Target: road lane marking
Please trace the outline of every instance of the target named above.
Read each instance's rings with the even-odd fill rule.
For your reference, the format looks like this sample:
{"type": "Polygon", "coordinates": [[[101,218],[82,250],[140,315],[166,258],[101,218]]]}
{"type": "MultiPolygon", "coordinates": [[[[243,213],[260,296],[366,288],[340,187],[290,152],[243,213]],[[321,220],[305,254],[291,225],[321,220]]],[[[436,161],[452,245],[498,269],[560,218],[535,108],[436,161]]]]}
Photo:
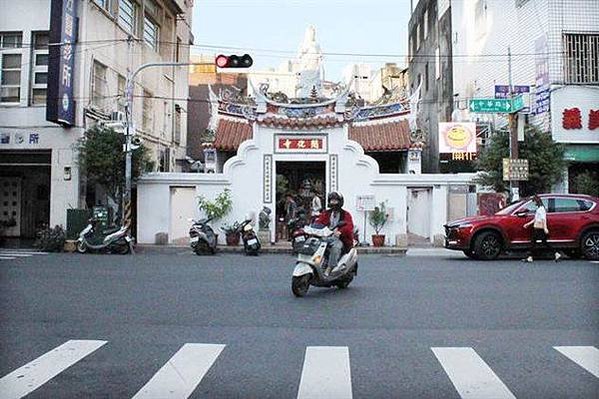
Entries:
{"type": "Polygon", "coordinates": [[[13,260],[17,258],[14,257],[0,256],[0,260],[13,260]]]}
{"type": "Polygon", "coordinates": [[[595,376],[595,377],[599,378],[599,349],[593,346],[556,346],[555,349],[595,376]]]}
{"type": "Polygon", "coordinates": [[[0,253],[0,256],[20,257],[29,257],[34,256],[29,254],[11,253],[0,253]]]}
{"type": "Polygon", "coordinates": [[[506,398],[515,399],[515,397],[479,355],[471,347],[439,347],[437,348],[431,348],[433,352],[449,377],[451,381],[462,398],[467,399],[478,399],[487,398],[502,399],[506,398]]]}
{"type": "Polygon", "coordinates": [[[5,399],[16,399],[24,397],[44,384],[65,370],[107,343],[107,341],[91,340],[70,340],[0,379],[0,398],[5,399]]]}
{"type": "Polygon", "coordinates": [[[297,399],[352,399],[352,391],[349,352],[348,347],[338,347],[315,346],[306,348],[305,358],[300,383],[297,399]]]}
{"type": "Polygon", "coordinates": [[[187,343],[183,345],[157,373],[136,394],[132,399],[167,399],[184,399],[189,397],[203,378],[222,351],[226,345],[187,343]]]}

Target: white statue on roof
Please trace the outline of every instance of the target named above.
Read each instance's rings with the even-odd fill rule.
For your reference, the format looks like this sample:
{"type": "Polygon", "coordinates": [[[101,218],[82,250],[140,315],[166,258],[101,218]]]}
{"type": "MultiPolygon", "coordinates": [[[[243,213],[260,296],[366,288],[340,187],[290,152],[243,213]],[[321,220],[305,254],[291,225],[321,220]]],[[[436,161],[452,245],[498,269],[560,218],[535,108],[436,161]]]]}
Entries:
{"type": "Polygon", "coordinates": [[[322,78],[324,74],[323,66],[322,62],[323,58],[322,52],[320,46],[316,40],[316,28],[310,25],[306,30],[303,42],[299,50],[296,65],[298,78],[298,82],[296,88],[296,93],[297,97],[304,98],[310,97],[314,89],[320,95],[322,92],[322,78]]]}

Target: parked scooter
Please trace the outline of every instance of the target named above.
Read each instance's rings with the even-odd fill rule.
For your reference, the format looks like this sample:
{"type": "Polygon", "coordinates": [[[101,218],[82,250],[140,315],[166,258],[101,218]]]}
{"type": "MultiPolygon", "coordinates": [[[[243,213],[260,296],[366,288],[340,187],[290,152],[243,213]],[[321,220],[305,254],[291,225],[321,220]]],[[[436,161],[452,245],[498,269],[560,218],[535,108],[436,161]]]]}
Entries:
{"type": "Polygon", "coordinates": [[[188,219],[192,224],[189,231],[191,247],[197,255],[202,255],[215,254],[217,245],[217,237],[212,228],[208,223],[213,219],[211,218],[198,220],[192,219],[188,219]]]}
{"type": "Polygon", "coordinates": [[[241,234],[242,241],[244,245],[245,255],[256,256],[259,254],[261,248],[261,244],[259,239],[251,223],[252,219],[248,219],[243,222],[239,226],[238,230],[241,234]]]}
{"type": "Polygon", "coordinates": [[[103,252],[123,254],[134,253],[133,243],[133,239],[130,235],[126,226],[118,227],[102,231],[99,235],[97,229],[99,221],[95,218],[91,218],[88,225],[80,232],[77,245],[77,250],[79,253],[94,252],[103,252]]]}
{"type": "Polygon", "coordinates": [[[303,228],[310,223],[304,210],[300,210],[297,216],[289,221],[287,225],[288,226],[289,238],[292,244],[293,254],[296,255],[298,251],[303,245],[307,237],[303,228]]]}
{"type": "Polygon", "coordinates": [[[334,231],[345,224],[341,221],[333,230],[321,225],[313,225],[309,227],[305,227],[304,230],[308,237],[299,251],[296,266],[293,272],[292,283],[292,291],[295,296],[302,297],[307,293],[310,285],[321,287],[329,287],[336,286],[341,289],[347,288],[357,274],[358,269],[357,252],[355,248],[352,248],[347,252],[341,256],[337,264],[332,269],[329,275],[325,275],[325,271],[328,267],[329,251],[330,244],[336,239],[333,235],[334,231]]]}

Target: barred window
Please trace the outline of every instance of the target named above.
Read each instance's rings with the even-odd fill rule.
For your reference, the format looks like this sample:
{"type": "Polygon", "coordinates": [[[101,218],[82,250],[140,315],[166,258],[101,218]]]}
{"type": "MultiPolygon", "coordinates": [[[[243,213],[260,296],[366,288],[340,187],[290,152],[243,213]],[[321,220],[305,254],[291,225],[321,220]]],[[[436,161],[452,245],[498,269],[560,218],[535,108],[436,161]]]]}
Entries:
{"type": "Polygon", "coordinates": [[[3,49],[0,53],[0,103],[18,103],[21,98],[21,87],[22,49],[22,32],[0,32],[0,49],[3,49]]]}
{"type": "Polygon", "coordinates": [[[120,0],[119,4],[119,8],[118,17],[119,23],[127,32],[132,34],[136,34],[137,20],[137,5],[131,0],[120,0]]]}
{"type": "Polygon", "coordinates": [[[599,34],[563,34],[564,54],[564,77],[565,83],[599,83],[599,34]]]}
{"type": "Polygon", "coordinates": [[[146,15],[144,19],[144,30],[143,34],[144,42],[150,47],[156,51],[158,47],[159,29],[157,24],[148,16],[146,15]]]}

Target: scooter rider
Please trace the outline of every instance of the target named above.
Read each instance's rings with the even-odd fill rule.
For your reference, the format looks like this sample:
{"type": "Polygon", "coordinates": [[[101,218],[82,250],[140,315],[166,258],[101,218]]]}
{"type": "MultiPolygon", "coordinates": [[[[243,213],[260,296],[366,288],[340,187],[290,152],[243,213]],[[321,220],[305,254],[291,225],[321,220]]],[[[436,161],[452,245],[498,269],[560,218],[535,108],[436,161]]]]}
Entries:
{"type": "Polygon", "coordinates": [[[348,250],[353,247],[353,231],[354,229],[352,216],[349,212],[343,209],[344,199],[340,193],[336,192],[330,192],[327,198],[329,208],[320,214],[315,223],[321,224],[327,226],[331,229],[335,228],[339,222],[343,221],[346,224],[335,232],[336,239],[331,245],[327,267],[325,271],[325,275],[329,275],[330,271],[336,266],[340,258],[343,249],[348,250]]]}

